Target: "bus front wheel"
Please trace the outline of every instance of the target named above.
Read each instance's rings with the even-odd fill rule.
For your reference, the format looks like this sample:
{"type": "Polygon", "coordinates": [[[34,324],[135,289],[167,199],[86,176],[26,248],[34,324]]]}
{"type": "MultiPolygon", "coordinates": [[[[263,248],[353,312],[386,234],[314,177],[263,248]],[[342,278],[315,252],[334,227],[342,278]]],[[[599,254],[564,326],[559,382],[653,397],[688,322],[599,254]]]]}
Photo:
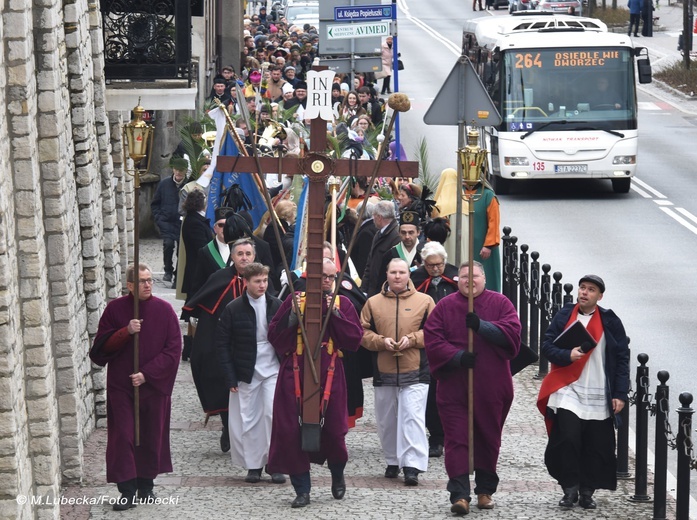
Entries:
{"type": "Polygon", "coordinates": [[[622,178],[618,179],[613,179],[611,180],[614,193],[623,194],[629,192],[631,184],[631,178],[622,178]]]}

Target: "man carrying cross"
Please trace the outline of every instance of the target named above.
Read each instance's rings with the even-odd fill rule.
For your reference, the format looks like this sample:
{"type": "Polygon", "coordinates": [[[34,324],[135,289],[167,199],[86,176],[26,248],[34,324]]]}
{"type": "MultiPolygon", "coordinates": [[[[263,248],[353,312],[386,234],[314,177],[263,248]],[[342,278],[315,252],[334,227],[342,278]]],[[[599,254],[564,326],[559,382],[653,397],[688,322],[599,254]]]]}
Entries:
{"type": "MultiPolygon", "coordinates": [[[[305,507],[310,503],[310,463],[323,464],[326,459],[332,475],[332,494],[335,499],[343,498],[345,491],[344,468],[348,459],[345,438],[348,428],[346,380],[343,367],[342,350],[356,352],[360,346],[363,333],[358,316],[350,300],[339,295],[330,309],[329,305],[337,272],[337,268],[332,260],[324,258],[322,266],[323,317],[331,313],[326,332],[322,338],[320,374],[322,399],[320,405],[321,422],[320,451],[308,453],[302,450],[301,427],[298,418],[302,417],[303,393],[301,382],[306,375],[304,359],[310,352],[305,347],[298,329],[298,316],[293,310],[293,295],[288,296],[269,325],[268,339],[281,360],[273,407],[273,422],[267,470],[272,473],[289,474],[297,496],[292,503],[293,508],[305,507]]],[[[298,293],[301,314],[305,309],[305,293],[298,293]]]]}

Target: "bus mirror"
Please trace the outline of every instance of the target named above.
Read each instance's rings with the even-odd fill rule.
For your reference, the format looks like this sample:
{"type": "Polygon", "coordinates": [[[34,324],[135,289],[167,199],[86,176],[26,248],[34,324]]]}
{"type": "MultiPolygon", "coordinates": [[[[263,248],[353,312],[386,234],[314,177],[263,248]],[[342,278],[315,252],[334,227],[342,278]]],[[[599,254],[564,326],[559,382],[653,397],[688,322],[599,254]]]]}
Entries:
{"type": "Polygon", "coordinates": [[[652,82],[652,73],[650,61],[648,58],[637,59],[637,64],[639,80],[639,84],[646,84],[652,82]]]}

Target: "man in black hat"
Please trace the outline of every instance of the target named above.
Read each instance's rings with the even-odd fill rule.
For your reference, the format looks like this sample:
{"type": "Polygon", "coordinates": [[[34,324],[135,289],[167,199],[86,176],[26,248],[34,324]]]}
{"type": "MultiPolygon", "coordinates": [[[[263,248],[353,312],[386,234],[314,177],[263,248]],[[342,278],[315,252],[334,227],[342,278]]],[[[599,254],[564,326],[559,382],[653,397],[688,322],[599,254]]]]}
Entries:
{"type": "Polygon", "coordinates": [[[287,110],[295,106],[300,106],[296,112],[298,119],[302,120],[302,115],[307,105],[307,83],[303,81],[299,81],[295,86],[294,97],[288,101],[284,103],[284,109],[287,110]]]}
{"type": "Polygon", "coordinates": [[[628,339],[621,321],[615,313],[598,305],[605,291],[605,283],[598,275],[589,274],[579,280],[577,304],[568,304],[556,314],[545,335],[542,352],[552,364],[552,369],[542,384],[538,398],[538,408],[545,416],[549,438],[545,456],[545,462],[550,475],[558,481],[564,492],[558,506],[571,509],[577,501],[583,509],[593,509],[597,507],[592,495],[597,488],[616,490],[616,459],[614,426],[628,399],[629,381],[629,356],[628,339]],[[581,322],[592,339],[571,349],[558,347],[554,342],[562,332],[577,321],[581,322]]]}
{"type": "Polygon", "coordinates": [[[183,186],[188,168],[188,160],[181,158],[171,158],[170,163],[172,170],[172,175],[160,181],[157,188],[151,204],[151,211],[163,242],[164,281],[168,282],[172,281],[174,274],[173,256],[178,245],[181,227],[181,221],[179,211],[179,190],[183,186]]]}
{"type": "Polygon", "coordinates": [[[399,232],[400,238],[400,242],[389,250],[383,255],[381,267],[379,271],[378,288],[382,287],[386,280],[387,276],[387,267],[390,261],[395,258],[401,258],[406,261],[412,272],[421,266],[422,262],[420,253],[421,247],[418,240],[420,231],[420,217],[418,213],[414,211],[403,211],[400,215],[399,232]]]}
{"type": "Polygon", "coordinates": [[[230,255],[230,248],[224,237],[224,230],[227,217],[235,212],[230,208],[224,207],[220,207],[215,210],[214,238],[205,246],[199,250],[196,260],[196,264],[194,278],[190,285],[190,292],[193,296],[205,283],[211,274],[227,266],[230,255]]]}

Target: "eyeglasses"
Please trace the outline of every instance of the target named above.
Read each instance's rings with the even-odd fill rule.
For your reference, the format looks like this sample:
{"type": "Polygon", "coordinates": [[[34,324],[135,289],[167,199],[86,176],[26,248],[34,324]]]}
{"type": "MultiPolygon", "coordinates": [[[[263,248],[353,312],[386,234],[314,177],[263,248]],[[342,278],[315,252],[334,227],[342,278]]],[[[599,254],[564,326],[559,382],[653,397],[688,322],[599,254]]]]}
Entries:
{"type": "Polygon", "coordinates": [[[328,275],[322,274],[322,279],[325,280],[332,280],[336,279],[336,275],[328,275]]]}
{"type": "Polygon", "coordinates": [[[139,284],[142,285],[153,285],[154,281],[152,278],[148,278],[150,279],[145,279],[139,280],[139,284]]]}
{"type": "Polygon", "coordinates": [[[430,263],[424,262],[424,266],[428,268],[441,268],[444,266],[444,262],[436,263],[430,263]]]}
{"type": "Polygon", "coordinates": [[[222,228],[224,227],[225,223],[217,223],[216,222],[215,227],[222,228]]]}

